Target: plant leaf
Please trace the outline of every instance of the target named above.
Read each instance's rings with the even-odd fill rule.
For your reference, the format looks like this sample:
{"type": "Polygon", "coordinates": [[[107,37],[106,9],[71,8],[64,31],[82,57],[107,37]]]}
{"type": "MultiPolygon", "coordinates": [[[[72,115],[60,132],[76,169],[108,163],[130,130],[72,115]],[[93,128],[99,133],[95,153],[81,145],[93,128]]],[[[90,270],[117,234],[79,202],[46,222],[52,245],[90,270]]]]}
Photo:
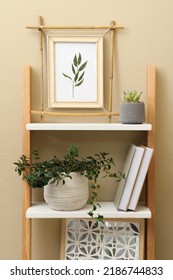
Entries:
{"type": "Polygon", "coordinates": [[[84,80],[81,81],[74,86],[80,86],[82,84],[84,80]]]}
{"type": "Polygon", "coordinates": [[[77,67],[78,63],[76,53],[73,60],[74,65],[77,67]]]}
{"type": "Polygon", "coordinates": [[[71,80],[73,79],[69,76],[63,73],[62,73],[65,77],[70,79],[71,80]]]}
{"type": "Polygon", "coordinates": [[[82,57],[80,53],[79,52],[78,61],[77,62],[79,66],[81,63],[82,57]]]}
{"type": "Polygon", "coordinates": [[[83,72],[79,78],[78,81],[80,82],[81,81],[83,77],[85,72],[83,72]]]}
{"type": "Polygon", "coordinates": [[[75,74],[75,68],[73,64],[72,65],[72,70],[75,76],[76,72],[75,74]]]}
{"type": "Polygon", "coordinates": [[[80,72],[81,71],[86,67],[87,61],[83,63],[78,70],[80,72]]]}
{"type": "Polygon", "coordinates": [[[68,150],[68,154],[72,157],[78,157],[78,147],[77,146],[72,144],[69,148],[68,150]]]}
{"type": "Polygon", "coordinates": [[[77,81],[79,72],[77,72],[74,79],[75,83],[77,81]]]}

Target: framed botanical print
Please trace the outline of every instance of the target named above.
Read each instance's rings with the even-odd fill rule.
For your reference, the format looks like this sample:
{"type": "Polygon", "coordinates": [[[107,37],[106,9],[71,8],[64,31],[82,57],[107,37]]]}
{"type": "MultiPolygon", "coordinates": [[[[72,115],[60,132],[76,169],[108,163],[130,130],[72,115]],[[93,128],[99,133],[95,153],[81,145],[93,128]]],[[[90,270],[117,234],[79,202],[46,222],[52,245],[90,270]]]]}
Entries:
{"type": "Polygon", "coordinates": [[[52,35],[47,35],[47,48],[48,90],[48,104],[49,108],[103,108],[103,36],[71,36],[67,37],[63,36],[56,36],[52,35]]]}

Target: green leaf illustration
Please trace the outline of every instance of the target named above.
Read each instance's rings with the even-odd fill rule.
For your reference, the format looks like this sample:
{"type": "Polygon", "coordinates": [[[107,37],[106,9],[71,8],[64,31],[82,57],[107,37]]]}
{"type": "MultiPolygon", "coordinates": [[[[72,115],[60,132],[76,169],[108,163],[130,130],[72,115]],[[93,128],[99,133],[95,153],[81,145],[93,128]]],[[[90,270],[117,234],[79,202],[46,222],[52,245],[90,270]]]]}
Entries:
{"type": "Polygon", "coordinates": [[[74,86],[80,86],[82,84],[84,80],[81,81],[74,86]]]}
{"type": "Polygon", "coordinates": [[[79,52],[78,61],[77,62],[79,66],[81,63],[82,57],[80,53],[79,52]]]}
{"type": "Polygon", "coordinates": [[[78,70],[79,71],[81,71],[86,67],[87,61],[86,62],[82,64],[78,70]]]}
{"type": "Polygon", "coordinates": [[[81,81],[83,77],[85,72],[83,72],[79,78],[78,81],[81,81]]]}
{"type": "Polygon", "coordinates": [[[75,68],[73,64],[72,65],[72,71],[74,74],[75,75],[76,75],[75,68]]]}
{"type": "Polygon", "coordinates": [[[69,76],[63,73],[62,73],[65,77],[70,79],[71,80],[73,79],[69,76]]]}
{"type": "Polygon", "coordinates": [[[77,87],[81,85],[84,81],[84,77],[85,71],[83,71],[80,75],[79,73],[83,70],[84,70],[86,66],[88,61],[84,61],[86,62],[82,63],[82,56],[80,52],[77,56],[77,54],[74,55],[72,64],[71,65],[71,69],[74,76],[72,77],[64,73],[61,73],[65,76],[63,77],[70,79],[72,83],[72,95],[74,99],[74,91],[75,87],[77,87]]]}
{"type": "Polygon", "coordinates": [[[77,72],[77,74],[75,76],[74,81],[76,82],[78,78],[79,72],[77,72]]]}
{"type": "Polygon", "coordinates": [[[74,65],[77,67],[78,63],[76,53],[73,60],[74,65]]]}

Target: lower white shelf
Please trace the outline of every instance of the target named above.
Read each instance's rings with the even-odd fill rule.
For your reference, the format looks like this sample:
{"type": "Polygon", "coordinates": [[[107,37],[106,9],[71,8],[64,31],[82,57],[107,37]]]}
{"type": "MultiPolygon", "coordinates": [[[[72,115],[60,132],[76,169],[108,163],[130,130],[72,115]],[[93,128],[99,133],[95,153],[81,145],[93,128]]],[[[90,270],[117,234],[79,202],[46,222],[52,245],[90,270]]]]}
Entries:
{"type": "MultiPolygon", "coordinates": [[[[90,211],[91,207],[91,206],[87,205],[83,208],[79,210],[75,211],[56,211],[49,208],[45,202],[42,202],[38,203],[33,203],[31,207],[29,207],[26,213],[26,218],[90,218],[88,214],[86,214],[90,211]]],[[[136,211],[128,211],[126,212],[117,210],[116,205],[112,202],[98,202],[101,206],[101,208],[98,207],[97,211],[95,211],[96,215],[98,212],[99,214],[104,216],[104,218],[151,218],[151,211],[145,206],[141,205],[137,206],[137,207],[136,211]]]]}

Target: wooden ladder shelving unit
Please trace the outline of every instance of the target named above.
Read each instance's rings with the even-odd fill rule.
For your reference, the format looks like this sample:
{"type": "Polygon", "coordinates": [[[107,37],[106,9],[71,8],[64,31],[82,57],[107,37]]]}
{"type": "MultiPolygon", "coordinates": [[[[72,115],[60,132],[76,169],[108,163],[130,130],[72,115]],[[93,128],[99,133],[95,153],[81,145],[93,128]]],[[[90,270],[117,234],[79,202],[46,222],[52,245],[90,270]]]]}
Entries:
{"type": "MultiPolygon", "coordinates": [[[[150,219],[146,219],[146,235],[145,242],[146,246],[145,253],[146,259],[155,259],[155,232],[154,228],[155,218],[155,199],[154,195],[155,189],[155,156],[153,156],[150,166],[147,178],[147,205],[150,210],[152,214],[150,219]]],[[[31,66],[26,66],[24,70],[24,88],[23,111],[23,154],[30,156],[31,136],[31,131],[26,129],[26,125],[31,123],[31,66]]],[[[23,207],[22,218],[23,222],[22,229],[23,227],[22,238],[22,257],[25,261],[31,259],[31,249],[32,229],[31,231],[32,223],[32,218],[26,218],[26,212],[31,205],[32,199],[31,188],[27,185],[26,181],[23,181],[23,207]]],[[[147,107],[147,123],[152,124],[152,129],[147,131],[147,143],[149,147],[155,148],[155,103],[156,81],[156,71],[155,66],[151,65],[148,68],[148,84],[147,107]]]]}

